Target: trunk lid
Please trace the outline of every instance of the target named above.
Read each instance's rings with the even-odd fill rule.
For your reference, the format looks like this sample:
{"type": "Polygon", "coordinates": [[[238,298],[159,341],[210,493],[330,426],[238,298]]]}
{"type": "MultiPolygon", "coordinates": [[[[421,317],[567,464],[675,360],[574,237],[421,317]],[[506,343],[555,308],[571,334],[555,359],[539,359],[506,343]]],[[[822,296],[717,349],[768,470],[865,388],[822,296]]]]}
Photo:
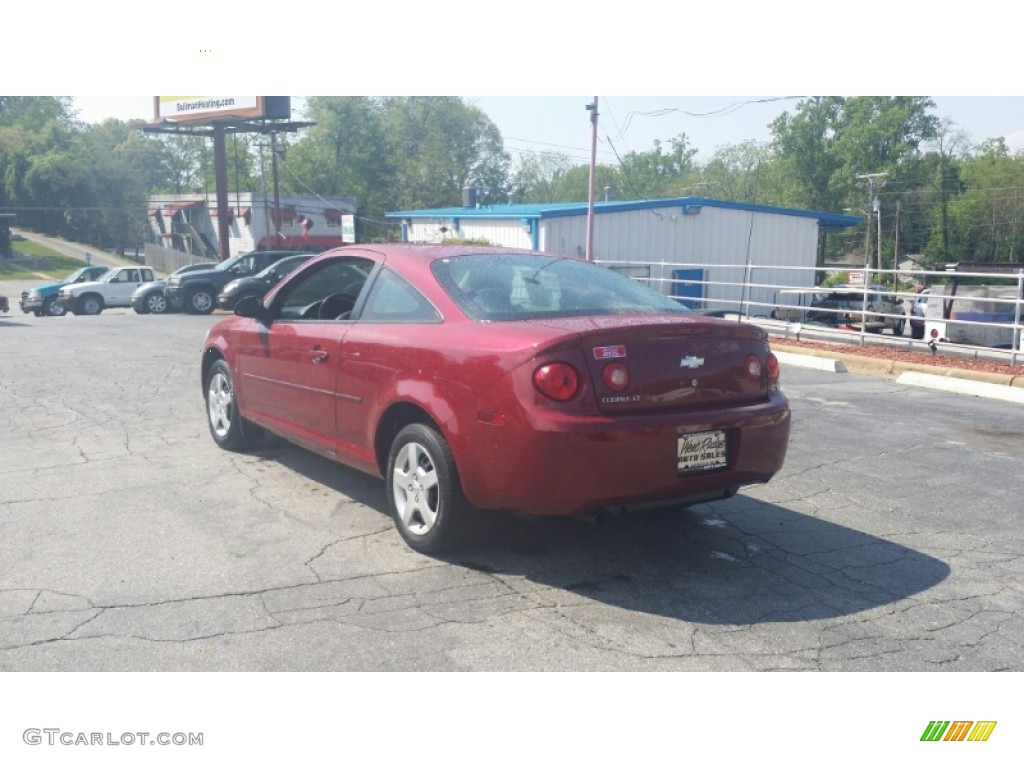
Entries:
{"type": "Polygon", "coordinates": [[[588,374],[595,393],[598,409],[607,414],[699,409],[760,402],[768,398],[769,388],[766,359],[768,348],[764,331],[755,325],[706,317],[659,315],[655,316],[620,316],[577,318],[536,321],[560,329],[578,332],[588,374]],[[621,363],[628,371],[629,383],[619,391],[606,384],[605,367],[621,363]],[[746,374],[746,359],[753,354],[761,365],[761,375],[754,381],[746,374]]]}

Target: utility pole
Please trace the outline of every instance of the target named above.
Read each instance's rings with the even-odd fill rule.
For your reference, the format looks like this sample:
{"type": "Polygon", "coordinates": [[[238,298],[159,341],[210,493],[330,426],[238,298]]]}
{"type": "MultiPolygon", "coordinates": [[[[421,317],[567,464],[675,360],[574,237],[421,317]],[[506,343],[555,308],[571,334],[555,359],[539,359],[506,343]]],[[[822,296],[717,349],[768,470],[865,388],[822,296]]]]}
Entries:
{"type": "Polygon", "coordinates": [[[277,161],[280,148],[277,142],[277,133],[271,132],[271,155],[274,198],[275,213],[273,218],[275,224],[274,241],[275,247],[281,248],[280,233],[282,223],[279,190],[277,161]]]}
{"type": "Polygon", "coordinates": [[[893,290],[898,292],[898,272],[899,268],[898,255],[900,228],[901,212],[900,201],[897,201],[897,206],[895,230],[894,261],[893,290]]]}
{"type": "MultiPolygon", "coordinates": [[[[884,185],[887,172],[880,172],[869,174],[858,174],[856,178],[864,180],[868,183],[869,189],[868,206],[869,210],[873,210],[878,220],[877,225],[878,232],[877,253],[876,261],[878,270],[881,270],[881,226],[880,201],[875,193],[876,187],[880,190],[884,185]]],[[[867,287],[868,281],[868,275],[866,272],[865,277],[865,284],[867,287]]],[[[870,267],[870,253],[868,253],[868,262],[867,266],[870,267]]]]}
{"type": "Polygon", "coordinates": [[[595,193],[596,153],[598,106],[598,97],[595,96],[592,103],[586,105],[586,109],[591,112],[592,133],[589,178],[586,248],[585,258],[588,262],[593,260],[594,201],[595,193]]]}

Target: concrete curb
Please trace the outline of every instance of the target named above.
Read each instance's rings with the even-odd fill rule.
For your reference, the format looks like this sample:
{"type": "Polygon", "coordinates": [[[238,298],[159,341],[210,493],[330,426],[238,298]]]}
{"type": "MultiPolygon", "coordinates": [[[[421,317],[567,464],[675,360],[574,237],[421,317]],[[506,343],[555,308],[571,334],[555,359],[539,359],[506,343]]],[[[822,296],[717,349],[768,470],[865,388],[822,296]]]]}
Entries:
{"type": "Polygon", "coordinates": [[[781,364],[836,373],[844,373],[848,371],[843,362],[838,359],[781,351],[773,346],[773,352],[781,364]]]}
{"type": "Polygon", "coordinates": [[[1024,388],[1024,372],[1018,375],[1001,374],[979,371],[972,371],[954,368],[859,356],[852,354],[785,346],[784,342],[772,340],[772,350],[778,355],[778,351],[814,358],[823,358],[830,361],[842,363],[848,371],[865,374],[897,377],[907,372],[914,372],[948,378],[979,382],[1015,388],[1024,388]]]}
{"type": "Polygon", "coordinates": [[[902,384],[922,387],[949,392],[1003,400],[1016,403],[1024,404],[1024,389],[1020,388],[986,382],[919,372],[920,371],[905,371],[897,378],[897,383],[902,384]]]}

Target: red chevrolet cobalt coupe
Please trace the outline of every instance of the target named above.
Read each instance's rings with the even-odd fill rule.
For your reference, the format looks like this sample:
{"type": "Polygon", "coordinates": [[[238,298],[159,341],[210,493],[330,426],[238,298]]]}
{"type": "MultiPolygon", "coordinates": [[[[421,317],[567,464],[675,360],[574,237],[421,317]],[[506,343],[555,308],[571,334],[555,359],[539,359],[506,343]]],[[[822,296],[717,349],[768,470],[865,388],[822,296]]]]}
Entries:
{"type": "Polygon", "coordinates": [[[602,266],[541,253],[467,245],[377,245],[341,247],[306,262],[261,299],[247,298],[208,332],[200,374],[212,437],[223,449],[244,450],[264,429],[311,450],[386,479],[388,507],[403,538],[415,550],[435,554],[454,542],[465,506],[542,515],[574,515],[670,499],[690,503],[730,497],[743,485],[766,482],[783,466],[790,428],[789,404],[778,386],[779,366],[763,331],[754,325],[699,316],[669,298],[602,266]]]}

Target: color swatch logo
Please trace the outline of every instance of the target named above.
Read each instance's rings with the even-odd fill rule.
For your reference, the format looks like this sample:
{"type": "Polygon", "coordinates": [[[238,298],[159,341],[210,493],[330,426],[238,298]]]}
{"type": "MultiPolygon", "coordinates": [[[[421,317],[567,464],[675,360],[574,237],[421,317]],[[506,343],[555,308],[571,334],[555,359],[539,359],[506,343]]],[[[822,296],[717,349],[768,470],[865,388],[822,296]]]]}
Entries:
{"type": "Polygon", "coordinates": [[[925,741],[988,741],[998,721],[930,721],[920,740],[925,741]]]}

